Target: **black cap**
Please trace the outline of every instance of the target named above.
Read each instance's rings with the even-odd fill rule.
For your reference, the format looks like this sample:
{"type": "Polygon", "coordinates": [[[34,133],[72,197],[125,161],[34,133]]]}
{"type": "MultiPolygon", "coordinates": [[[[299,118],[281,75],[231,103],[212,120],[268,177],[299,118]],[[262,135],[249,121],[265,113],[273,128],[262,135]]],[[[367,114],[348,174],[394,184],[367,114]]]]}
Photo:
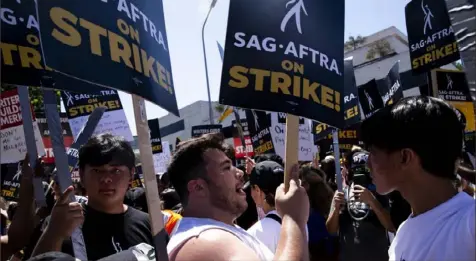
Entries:
{"type": "Polygon", "coordinates": [[[369,174],[370,170],[368,168],[368,159],[369,153],[365,151],[359,151],[352,154],[351,162],[350,166],[353,173],[356,174],[369,174]]]}
{"type": "Polygon", "coordinates": [[[265,194],[270,193],[274,194],[276,190],[284,181],[284,171],[283,167],[279,164],[273,161],[262,161],[264,162],[257,163],[253,169],[250,175],[250,185],[257,185],[265,194]]]}

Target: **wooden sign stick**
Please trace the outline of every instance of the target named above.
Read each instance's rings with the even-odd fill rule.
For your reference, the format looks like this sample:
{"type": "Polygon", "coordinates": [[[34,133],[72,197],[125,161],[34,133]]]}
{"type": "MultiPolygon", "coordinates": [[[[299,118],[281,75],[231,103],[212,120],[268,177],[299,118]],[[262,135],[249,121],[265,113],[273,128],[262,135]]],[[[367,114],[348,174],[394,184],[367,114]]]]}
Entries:
{"type": "Polygon", "coordinates": [[[285,151],[285,174],[284,176],[285,192],[289,191],[290,177],[291,179],[290,172],[294,164],[298,163],[299,145],[299,117],[291,114],[287,114],[286,119],[286,128],[285,151]]]}
{"type": "Polygon", "coordinates": [[[154,166],[153,156],[149,132],[145,103],[144,99],[136,95],[131,95],[133,103],[135,120],[139,144],[140,156],[146,194],[152,232],[154,239],[154,244],[157,261],[168,261],[168,257],[166,245],[167,233],[164,228],[163,218],[157,184],[156,176],[154,166]]]}

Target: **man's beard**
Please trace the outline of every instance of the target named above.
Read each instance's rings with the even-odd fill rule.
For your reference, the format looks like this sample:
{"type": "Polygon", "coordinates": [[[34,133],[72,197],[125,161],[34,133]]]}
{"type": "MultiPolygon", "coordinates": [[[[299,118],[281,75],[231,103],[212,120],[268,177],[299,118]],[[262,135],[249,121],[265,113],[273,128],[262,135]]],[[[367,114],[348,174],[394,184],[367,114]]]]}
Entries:
{"type": "Polygon", "coordinates": [[[210,203],[215,207],[225,211],[237,217],[238,217],[247,209],[248,205],[246,201],[241,199],[234,190],[225,189],[221,186],[219,186],[212,181],[207,181],[211,193],[210,203]]]}

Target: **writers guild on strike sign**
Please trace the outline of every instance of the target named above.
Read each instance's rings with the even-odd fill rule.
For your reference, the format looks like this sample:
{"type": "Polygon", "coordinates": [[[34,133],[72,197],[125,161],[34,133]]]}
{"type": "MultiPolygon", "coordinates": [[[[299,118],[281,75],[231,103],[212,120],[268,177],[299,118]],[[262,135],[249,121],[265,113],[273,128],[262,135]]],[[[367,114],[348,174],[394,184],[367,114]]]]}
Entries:
{"type": "Polygon", "coordinates": [[[344,0],[325,1],[299,0],[295,1],[283,0],[232,0],[230,4],[226,43],[220,94],[220,103],[245,108],[292,113],[292,114],[321,121],[339,127],[343,126],[343,61],[344,5],[344,0]],[[244,15],[248,19],[241,19],[244,15]],[[267,19],[263,20],[264,15],[267,19]]]}
{"type": "Polygon", "coordinates": [[[405,12],[412,69],[413,73],[423,73],[455,61],[460,58],[458,47],[447,9],[445,0],[415,0],[409,2],[405,8],[405,12]]]}
{"type": "Polygon", "coordinates": [[[200,137],[201,136],[205,134],[214,133],[222,133],[222,125],[218,125],[204,125],[192,126],[191,134],[192,138],[200,137]]]}
{"type": "Polygon", "coordinates": [[[81,92],[81,88],[102,87],[115,88],[130,93],[136,94],[152,102],[177,115],[178,110],[176,101],[164,21],[162,1],[132,0],[105,1],[97,0],[88,1],[86,6],[82,0],[63,1],[59,0],[41,0],[37,6],[41,29],[40,33],[45,64],[55,70],[51,74],[55,81],[55,86],[65,90],[81,92]]]}

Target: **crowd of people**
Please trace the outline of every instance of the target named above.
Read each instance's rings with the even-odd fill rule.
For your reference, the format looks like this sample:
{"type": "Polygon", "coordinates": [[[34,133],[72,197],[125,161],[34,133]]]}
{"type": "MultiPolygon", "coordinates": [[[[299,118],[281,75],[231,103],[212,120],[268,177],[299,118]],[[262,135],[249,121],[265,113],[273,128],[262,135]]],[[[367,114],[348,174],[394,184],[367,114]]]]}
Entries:
{"type": "MultiPolygon", "coordinates": [[[[474,167],[463,159],[463,127],[453,107],[438,98],[418,96],[403,99],[393,105],[380,110],[361,124],[361,138],[365,147],[355,146],[339,160],[327,155],[321,162],[303,162],[289,166],[278,155],[260,155],[240,165],[236,164],[233,147],[227,144],[219,134],[209,134],[181,142],[174,152],[166,173],[156,176],[167,238],[167,252],[170,261],[235,260],[259,260],[428,261],[470,261],[476,258],[474,188],[470,183],[476,183],[474,167]],[[283,182],[285,173],[290,176],[289,190],[285,191],[283,182]],[[336,174],[335,164],[341,162],[341,172],[336,174]],[[342,175],[343,184],[338,184],[337,175],[342,175]]],[[[19,199],[15,202],[1,201],[1,227],[2,260],[75,260],[71,237],[75,229],[82,229],[88,260],[155,260],[154,242],[145,190],[141,187],[131,188],[136,159],[130,144],[120,137],[109,134],[101,134],[90,139],[79,151],[79,170],[81,183],[61,191],[53,174],[46,173],[40,161],[31,169],[27,160],[23,161],[19,199]],[[47,207],[37,208],[34,200],[33,177],[38,175],[48,178],[45,194],[50,195],[47,207]],[[69,201],[73,193],[76,197],[76,202],[69,201]]]]}

